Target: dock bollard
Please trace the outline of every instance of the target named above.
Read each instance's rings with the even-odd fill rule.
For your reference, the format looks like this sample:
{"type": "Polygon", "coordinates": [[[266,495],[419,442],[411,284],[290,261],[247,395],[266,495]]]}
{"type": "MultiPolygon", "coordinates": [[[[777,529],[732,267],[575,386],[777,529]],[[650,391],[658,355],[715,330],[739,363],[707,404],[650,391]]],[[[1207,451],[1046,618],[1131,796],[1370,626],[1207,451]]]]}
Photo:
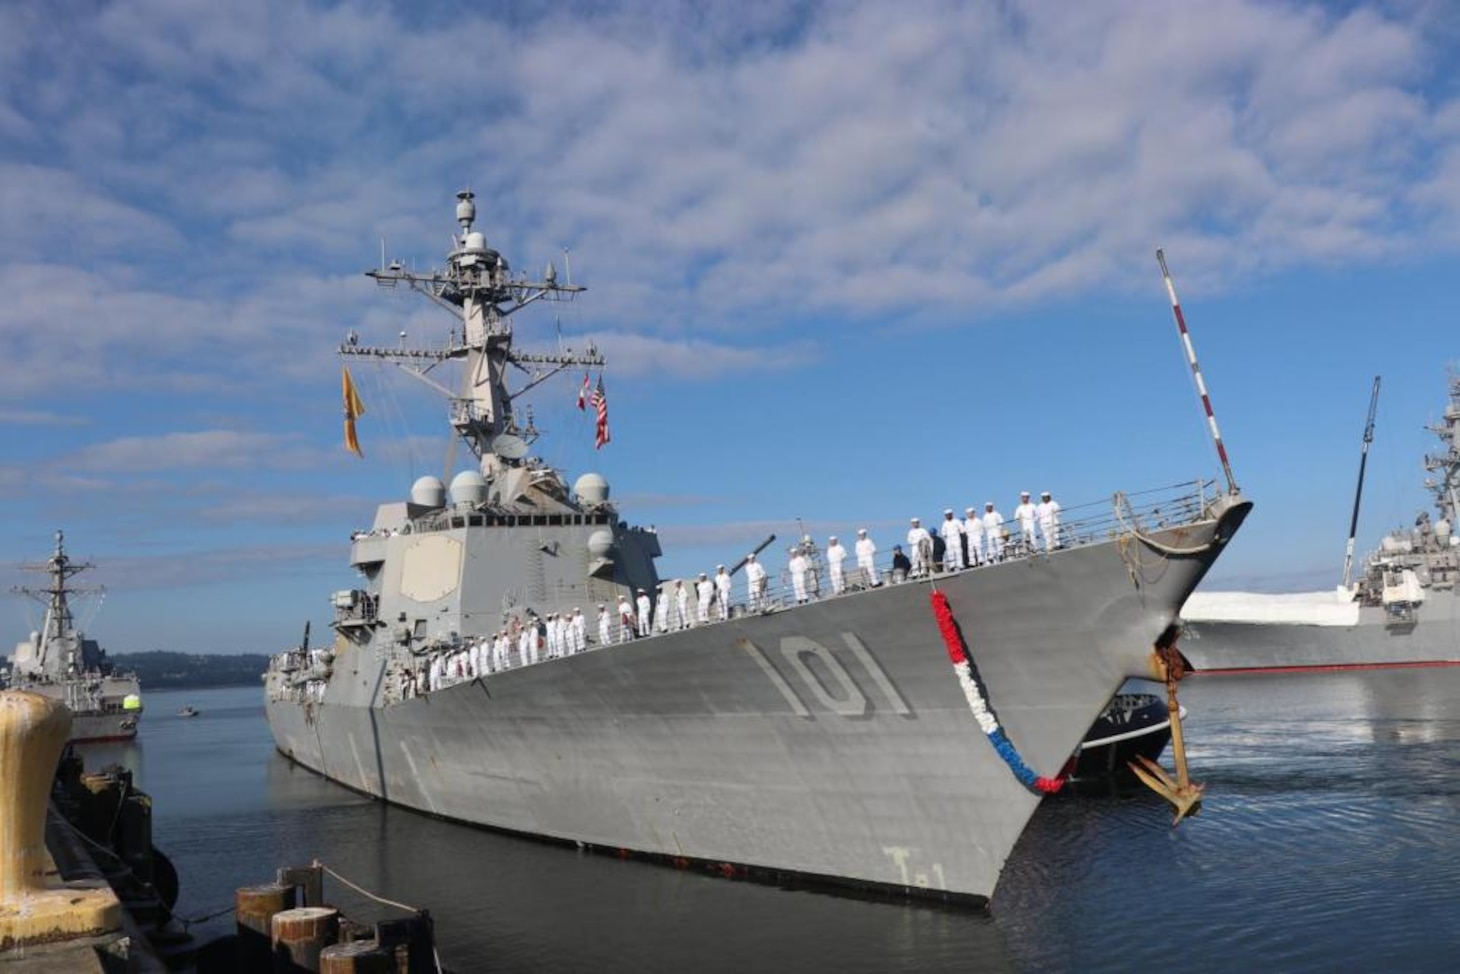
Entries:
{"type": "Polygon", "coordinates": [[[122,907],[110,889],[69,889],[60,879],[47,875],[53,868],[44,838],[49,795],[61,752],[70,735],[71,715],[60,701],[28,691],[0,691],[0,950],[31,944],[63,941],[82,936],[93,936],[120,928],[122,907]]]}
{"type": "Polygon", "coordinates": [[[320,974],[398,974],[396,950],[380,946],[375,940],[357,940],[325,947],[320,955],[320,974]]]}
{"type": "Polygon", "coordinates": [[[237,958],[239,974],[253,974],[270,969],[273,950],[272,939],[272,917],[278,913],[295,907],[295,888],[276,883],[239,887],[235,893],[235,911],[238,940],[237,958]]]}
{"type": "Polygon", "coordinates": [[[320,956],[323,950],[337,941],[339,913],[335,908],[315,906],[295,908],[277,913],[272,917],[273,970],[278,974],[293,974],[300,971],[318,972],[320,968],[320,956]]]}

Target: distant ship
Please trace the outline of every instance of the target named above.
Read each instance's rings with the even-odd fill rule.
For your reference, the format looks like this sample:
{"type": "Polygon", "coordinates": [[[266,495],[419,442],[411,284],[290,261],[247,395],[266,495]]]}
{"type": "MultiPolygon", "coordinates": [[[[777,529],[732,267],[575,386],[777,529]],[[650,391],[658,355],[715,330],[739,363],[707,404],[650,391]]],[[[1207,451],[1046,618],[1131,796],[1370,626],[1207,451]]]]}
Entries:
{"type": "Polygon", "coordinates": [[[1460,662],[1460,549],[1456,518],[1460,505],[1460,375],[1449,376],[1449,400],[1440,422],[1428,427],[1440,441],[1440,450],[1423,458],[1438,518],[1422,511],[1413,528],[1392,531],[1367,558],[1364,573],[1351,588],[1287,594],[1228,592],[1194,592],[1180,612],[1187,625],[1181,650],[1199,670],[1442,664],[1460,662]]]}
{"type": "MultiPolygon", "coordinates": [[[[360,586],[333,594],[333,644],[279,653],[265,675],[266,714],[281,753],[350,788],[443,818],[737,876],[796,879],[978,904],[990,898],[1003,865],[1046,790],[1128,676],[1154,676],[1177,635],[1177,609],[1217,558],[1252,506],[1245,498],[1198,482],[1067,511],[1060,545],[963,571],[934,572],[895,585],[883,558],[866,575],[850,567],[847,591],[801,599],[773,583],[751,603],[744,582],[702,622],[692,595],[689,624],[626,639],[617,606],[632,620],[637,594],[658,593],[659,535],[624,522],[603,476],[587,472],[572,485],[529,450],[538,433],[516,398],[558,371],[602,365],[597,350],[527,353],[514,348],[516,311],[542,300],[568,299],[581,290],[550,266],[536,280],[513,272],[476,227],[473,193],[462,192],[455,212],[461,228],[442,270],[416,273],[397,263],[368,273],[381,287],[412,289],[451,313],[445,339],[423,347],[367,346],[352,332],[338,350],[349,361],[393,362],[445,395],[450,423],[477,461],[446,484],[430,475],[416,480],[406,500],[381,504],[369,529],[353,533],[350,558],[360,586]],[[588,638],[564,637],[561,619],[586,609],[588,638]],[[431,370],[455,361],[465,366],[459,385],[431,370]],[[606,641],[593,618],[600,604],[613,616],[606,641]]],[[[347,370],[344,382],[346,442],[363,408],[347,370]]],[[[591,398],[603,439],[607,405],[600,378],[591,398]]]]}
{"type": "Polygon", "coordinates": [[[55,551],[47,562],[21,567],[48,575],[51,583],[44,589],[17,588],[14,592],[36,598],[46,605],[43,627],[18,644],[9,659],[9,669],[0,674],[0,685],[37,692],[61,700],[72,713],[72,743],[130,739],[135,737],[143,711],[139,682],[135,675],[115,673],[99,645],[76,628],[68,597],[82,593],[68,584],[72,577],[95,566],[72,561],[65,553],[63,531],[55,532],[55,551]]]}

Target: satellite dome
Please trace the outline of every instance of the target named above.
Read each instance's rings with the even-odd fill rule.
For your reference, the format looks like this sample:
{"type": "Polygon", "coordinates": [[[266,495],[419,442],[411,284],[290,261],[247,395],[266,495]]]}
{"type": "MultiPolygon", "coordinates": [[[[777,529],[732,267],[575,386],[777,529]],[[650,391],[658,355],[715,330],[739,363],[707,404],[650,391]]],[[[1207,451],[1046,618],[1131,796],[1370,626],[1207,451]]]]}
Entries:
{"type": "Polygon", "coordinates": [[[609,556],[614,546],[614,539],[611,531],[601,528],[591,533],[587,542],[588,550],[591,556],[597,559],[602,559],[609,556]]]}
{"type": "Polygon", "coordinates": [[[487,483],[484,477],[478,470],[466,470],[454,475],[450,485],[450,494],[453,503],[458,505],[473,504],[478,504],[484,501],[487,495],[487,483]]]}
{"type": "Polygon", "coordinates": [[[422,507],[435,508],[443,507],[445,503],[445,488],[440,479],[434,476],[427,475],[417,479],[412,486],[410,495],[411,503],[422,507]]]}
{"type": "Polygon", "coordinates": [[[600,505],[607,502],[610,494],[609,483],[599,474],[590,472],[584,474],[578,478],[574,485],[574,492],[585,505],[592,506],[600,505]]]}

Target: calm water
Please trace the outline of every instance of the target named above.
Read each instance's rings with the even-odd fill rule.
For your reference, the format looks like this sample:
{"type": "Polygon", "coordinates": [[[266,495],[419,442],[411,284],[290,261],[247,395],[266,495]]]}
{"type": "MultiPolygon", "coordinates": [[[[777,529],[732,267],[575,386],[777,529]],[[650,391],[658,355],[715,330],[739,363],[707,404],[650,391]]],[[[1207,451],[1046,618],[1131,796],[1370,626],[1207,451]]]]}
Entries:
{"type": "MultiPolygon", "coordinates": [[[[1307,675],[1197,677],[1182,686],[1194,775],[1208,785],[1205,811],[1173,831],[1160,801],[1140,793],[1046,799],[1007,867],[990,916],[861,900],[713,878],[485,833],[382,806],[291,766],[272,751],[258,688],[153,693],[139,743],[89,749],[88,764],[117,759],[132,767],[155,801],[155,840],[180,870],[183,915],[197,916],[231,904],[235,887],[270,880],[276,866],[320,860],[365,887],[433,911],[443,962],[459,971],[727,972],[732,971],[1125,971],[1129,970],[1450,971],[1460,956],[1460,668],[1307,675]],[[191,721],[171,716],[186,702],[202,711],[191,721]]],[[[390,914],[326,880],[327,895],[359,920],[390,914]]]]}

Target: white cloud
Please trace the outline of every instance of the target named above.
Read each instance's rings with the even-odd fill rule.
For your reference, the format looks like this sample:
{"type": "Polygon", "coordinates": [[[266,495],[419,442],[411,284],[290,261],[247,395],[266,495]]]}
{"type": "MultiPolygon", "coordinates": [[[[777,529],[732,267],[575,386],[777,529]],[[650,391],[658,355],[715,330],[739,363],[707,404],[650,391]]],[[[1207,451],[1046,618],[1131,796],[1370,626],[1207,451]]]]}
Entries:
{"type": "Polygon", "coordinates": [[[318,453],[306,447],[298,435],[251,433],[225,430],[168,433],[155,436],[129,436],[83,447],[56,461],[57,465],[83,472],[98,472],[123,474],[178,469],[210,470],[221,469],[297,468],[313,465],[318,453]]]}

